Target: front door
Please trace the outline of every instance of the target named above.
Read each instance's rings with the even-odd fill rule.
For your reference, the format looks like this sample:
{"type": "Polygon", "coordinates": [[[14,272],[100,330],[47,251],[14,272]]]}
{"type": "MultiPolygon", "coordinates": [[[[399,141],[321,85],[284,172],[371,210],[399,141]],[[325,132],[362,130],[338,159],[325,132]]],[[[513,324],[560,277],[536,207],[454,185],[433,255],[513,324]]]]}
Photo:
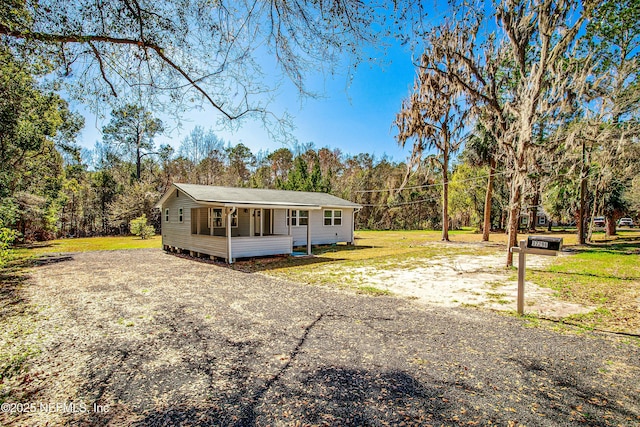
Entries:
{"type": "MultiPolygon", "coordinates": [[[[262,223],[262,216],[261,214],[262,210],[260,209],[255,209],[254,212],[254,235],[259,237],[261,229],[260,226],[262,223]]],[[[264,234],[264,229],[263,232],[264,234]]]]}

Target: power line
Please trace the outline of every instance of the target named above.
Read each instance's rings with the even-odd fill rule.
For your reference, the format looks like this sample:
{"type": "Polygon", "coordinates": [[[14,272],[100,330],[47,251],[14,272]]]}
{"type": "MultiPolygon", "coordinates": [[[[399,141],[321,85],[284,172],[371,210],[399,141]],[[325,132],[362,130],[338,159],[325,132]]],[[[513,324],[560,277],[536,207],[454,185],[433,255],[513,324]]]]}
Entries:
{"type": "MultiPolygon", "coordinates": [[[[409,205],[421,203],[431,201],[431,199],[421,199],[417,200],[387,204],[382,203],[374,204],[361,204],[361,206],[366,207],[385,207],[390,208],[409,205]]],[[[543,207],[540,203],[539,205],[530,205],[525,207],[521,207],[522,210],[530,209],[534,207],[543,207]]],[[[427,186],[422,186],[418,188],[434,187],[437,186],[442,186],[442,182],[438,184],[430,184],[427,186]]],[[[477,181],[481,179],[486,179],[484,178],[476,178],[458,181],[457,182],[477,181]]],[[[363,190],[360,192],[377,192],[390,191],[390,190],[363,190]]],[[[565,176],[570,174],[573,172],[566,172],[566,173],[555,175],[558,176],[565,176]]],[[[589,174],[590,174],[594,171],[590,171],[589,174]]],[[[499,174],[497,172],[494,176],[499,174]]]]}
{"type": "MultiPolygon", "coordinates": [[[[441,183],[435,183],[433,184],[427,184],[418,186],[402,187],[382,189],[359,190],[353,191],[356,193],[373,193],[390,192],[398,190],[404,190],[419,189],[437,187],[444,185],[441,183]]],[[[470,178],[463,180],[457,181],[458,183],[475,181],[487,179],[490,175],[486,175],[486,176],[470,178]]],[[[491,175],[495,176],[504,175],[514,173],[517,169],[507,169],[500,172],[496,172],[491,175]]],[[[548,166],[557,163],[561,162],[561,160],[557,160],[547,163],[540,164],[537,166],[548,166]]]]}

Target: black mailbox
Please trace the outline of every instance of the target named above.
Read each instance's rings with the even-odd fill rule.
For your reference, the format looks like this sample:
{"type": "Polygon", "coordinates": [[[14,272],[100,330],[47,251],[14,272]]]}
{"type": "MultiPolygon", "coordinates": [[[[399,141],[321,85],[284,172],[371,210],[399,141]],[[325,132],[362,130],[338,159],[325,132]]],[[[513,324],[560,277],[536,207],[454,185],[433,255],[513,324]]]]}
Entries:
{"type": "Polygon", "coordinates": [[[563,239],[561,238],[542,236],[529,236],[527,242],[527,248],[535,249],[539,249],[553,251],[560,251],[562,247],[563,239]]]}

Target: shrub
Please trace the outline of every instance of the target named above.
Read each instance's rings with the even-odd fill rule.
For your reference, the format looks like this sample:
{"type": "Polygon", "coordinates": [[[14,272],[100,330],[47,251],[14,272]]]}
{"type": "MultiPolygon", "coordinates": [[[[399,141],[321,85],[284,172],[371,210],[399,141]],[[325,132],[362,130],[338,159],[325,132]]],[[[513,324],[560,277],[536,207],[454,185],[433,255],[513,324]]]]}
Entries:
{"type": "Polygon", "coordinates": [[[147,220],[146,215],[143,215],[134,219],[130,223],[130,229],[131,233],[144,239],[151,237],[155,235],[155,230],[153,226],[147,224],[147,220]]]}
{"type": "Polygon", "coordinates": [[[6,263],[9,257],[10,252],[9,251],[12,244],[18,235],[17,231],[4,227],[0,228],[0,267],[3,267],[6,263]]]}

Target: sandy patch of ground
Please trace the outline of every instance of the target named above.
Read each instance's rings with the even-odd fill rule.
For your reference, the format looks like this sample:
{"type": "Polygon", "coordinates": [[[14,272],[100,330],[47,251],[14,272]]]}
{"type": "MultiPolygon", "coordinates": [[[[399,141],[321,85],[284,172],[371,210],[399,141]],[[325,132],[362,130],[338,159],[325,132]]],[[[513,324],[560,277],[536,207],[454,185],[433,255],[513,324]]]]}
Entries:
{"type": "MultiPolygon", "coordinates": [[[[504,253],[491,255],[465,255],[447,256],[424,259],[414,259],[393,268],[361,267],[350,269],[353,278],[362,286],[371,286],[426,303],[449,307],[465,305],[474,305],[499,310],[516,310],[517,280],[513,280],[516,271],[504,269],[504,253]]],[[[551,289],[542,288],[526,280],[525,285],[525,311],[548,317],[561,318],[569,315],[589,312],[595,308],[559,300],[551,289]]],[[[543,268],[553,262],[553,257],[527,255],[527,268],[543,268]]]]}

